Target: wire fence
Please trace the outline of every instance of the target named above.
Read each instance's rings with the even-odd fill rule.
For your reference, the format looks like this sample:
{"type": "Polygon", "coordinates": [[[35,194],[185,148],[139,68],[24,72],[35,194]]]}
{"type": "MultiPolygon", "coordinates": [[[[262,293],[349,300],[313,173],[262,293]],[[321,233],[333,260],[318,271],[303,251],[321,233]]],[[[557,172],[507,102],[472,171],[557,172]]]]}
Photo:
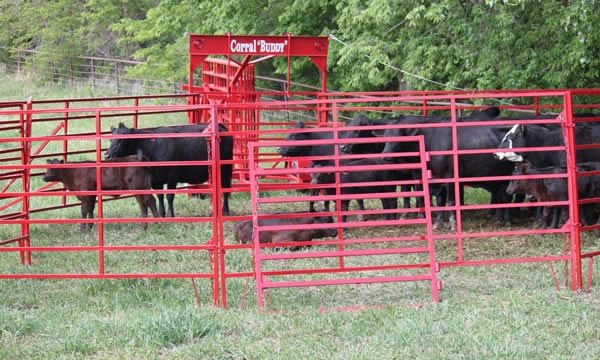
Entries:
{"type": "Polygon", "coordinates": [[[109,58],[84,56],[62,57],[33,50],[17,49],[13,58],[6,63],[7,72],[15,74],[29,73],[46,80],[71,86],[84,83],[89,85],[92,90],[100,90],[105,94],[132,94],[183,93],[182,83],[162,80],[135,78],[128,76],[129,69],[134,66],[144,64],[144,62],[109,58]]]}

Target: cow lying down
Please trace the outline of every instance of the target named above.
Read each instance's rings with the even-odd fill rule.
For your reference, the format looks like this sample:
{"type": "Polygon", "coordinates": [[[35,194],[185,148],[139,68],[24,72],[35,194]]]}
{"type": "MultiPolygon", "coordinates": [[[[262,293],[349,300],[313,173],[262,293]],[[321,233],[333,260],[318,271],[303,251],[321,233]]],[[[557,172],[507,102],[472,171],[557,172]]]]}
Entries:
{"type": "MultiPolygon", "coordinates": [[[[532,195],[539,201],[563,201],[568,199],[568,186],[566,178],[545,178],[541,179],[519,179],[511,180],[506,191],[509,195],[516,193],[523,193],[528,195],[532,195]]],[[[600,197],[600,176],[585,176],[577,178],[578,192],[579,199],[600,197]]],[[[516,165],[513,175],[556,174],[563,174],[567,172],[565,166],[556,166],[540,168],[534,168],[529,162],[525,161],[516,165]]],[[[568,210],[566,206],[550,208],[548,207],[544,208],[543,222],[542,227],[559,228],[559,216],[561,219],[561,223],[565,223],[568,217],[568,210]],[[550,224],[547,223],[552,214],[550,224]]],[[[600,219],[595,208],[595,204],[582,205],[581,217],[583,224],[598,223],[600,219]],[[585,213],[590,214],[590,218],[586,219],[585,213]]],[[[578,172],[596,171],[600,170],[600,162],[587,162],[577,164],[578,172]]]]}
{"type": "MultiPolygon", "coordinates": [[[[146,190],[151,188],[150,175],[148,168],[135,166],[131,167],[112,167],[102,168],[101,172],[102,190],[146,190]]],[[[43,180],[47,182],[62,182],[69,191],[92,191],[96,190],[96,167],[86,167],[84,168],[48,168],[46,172],[43,176],[43,180]]],[[[140,208],[141,217],[147,218],[148,214],[148,207],[152,211],[153,217],[158,217],[158,212],[156,207],[155,200],[152,194],[139,194],[135,196],[140,208]]],[[[81,202],[81,213],[83,219],[93,219],[96,197],[96,195],[76,196],[81,202]]],[[[136,155],[102,161],[103,163],[136,162],[140,161],[136,155]]],[[[47,163],[53,165],[66,163],[62,160],[56,159],[48,159],[47,163]]],[[[81,231],[89,230],[93,227],[92,223],[81,223],[81,231]]],[[[147,227],[147,223],[143,222],[141,227],[145,230],[147,227]]],[[[95,162],[87,161],[73,163],[86,163],[95,164],[95,162]]]]}
{"type": "MultiPolygon", "coordinates": [[[[327,237],[333,237],[337,236],[337,229],[333,228],[323,229],[317,229],[311,228],[311,224],[316,224],[333,223],[333,218],[330,216],[316,216],[312,217],[259,219],[259,226],[290,225],[306,225],[306,229],[301,229],[274,231],[261,231],[259,235],[259,243],[285,243],[310,241],[313,239],[327,237]]],[[[252,242],[252,235],[253,227],[252,220],[244,220],[236,223],[234,227],[234,232],[235,240],[243,244],[252,242]]],[[[292,247],[291,250],[298,250],[299,247],[292,247]]]]}

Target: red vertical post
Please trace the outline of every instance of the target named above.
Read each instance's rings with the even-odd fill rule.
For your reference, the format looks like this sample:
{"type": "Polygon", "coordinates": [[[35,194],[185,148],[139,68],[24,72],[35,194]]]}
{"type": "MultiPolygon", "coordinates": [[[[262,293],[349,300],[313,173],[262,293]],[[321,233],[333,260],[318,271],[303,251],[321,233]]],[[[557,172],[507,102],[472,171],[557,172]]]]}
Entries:
{"type": "Polygon", "coordinates": [[[136,96],[136,98],[134,98],[134,106],[135,108],[133,118],[133,128],[138,128],[138,112],[139,100],[136,96]]]}
{"type": "Polygon", "coordinates": [[[99,270],[99,274],[104,274],[104,253],[103,249],[104,245],[103,240],[103,212],[102,189],[102,170],[101,157],[102,159],[101,150],[101,118],[100,111],[96,111],[96,165],[95,163],[96,170],[96,176],[98,211],[98,217],[99,221],[97,225],[98,233],[98,240],[99,270]]]}
{"type": "MultiPolygon", "coordinates": [[[[21,112],[19,115],[19,134],[21,139],[25,138],[27,133],[26,128],[25,116],[23,113],[23,107],[21,104],[20,108],[21,112]]],[[[20,142],[21,150],[21,165],[29,165],[27,158],[26,152],[27,142],[23,140],[20,142]]],[[[22,239],[18,241],[19,247],[23,248],[25,243],[23,238],[26,232],[25,224],[21,224],[21,235],[22,239]]],[[[27,196],[23,196],[21,200],[22,206],[22,211],[24,215],[28,213],[26,203],[27,196]]],[[[26,169],[22,167],[22,190],[25,191],[25,173],[26,169]]],[[[23,250],[19,251],[21,265],[25,265],[25,254],[23,250]]],[[[7,186],[5,189],[9,188],[7,186]]]]}
{"type": "Polygon", "coordinates": [[[259,165],[255,158],[255,143],[249,143],[249,159],[250,185],[253,231],[252,236],[254,267],[254,274],[257,291],[257,300],[260,312],[264,312],[263,281],[261,267],[261,261],[260,246],[258,228],[258,202],[260,198],[258,180],[255,174],[255,168],[259,165]]]}
{"type": "Polygon", "coordinates": [[[574,291],[582,288],[581,252],[580,247],[580,229],[581,225],[580,221],[577,176],[577,161],[576,156],[574,131],[575,125],[573,118],[572,96],[571,92],[566,92],[564,96],[564,110],[563,114],[566,118],[563,129],[566,133],[565,143],[567,147],[567,165],[569,196],[570,202],[569,206],[570,218],[570,232],[571,278],[571,289],[574,291]]]}
{"type": "MultiPolygon", "coordinates": [[[[64,135],[68,135],[68,126],[69,112],[65,110],[64,115],[63,125],[64,135]]],[[[68,141],[64,139],[63,144],[63,159],[66,163],[68,160],[68,141]]],[[[66,195],[62,195],[62,206],[66,205],[66,195]]],[[[69,101],[65,101],[65,109],[69,109],[69,101]]]]}
{"type": "MultiPolygon", "coordinates": [[[[220,165],[219,137],[218,128],[217,110],[216,105],[212,105],[210,110],[211,112],[212,121],[209,125],[211,133],[210,139],[211,145],[210,149],[211,155],[211,191],[212,189],[211,198],[213,210],[213,235],[211,240],[212,250],[208,250],[212,253],[211,259],[213,262],[213,301],[214,305],[218,305],[219,301],[219,265],[222,252],[221,244],[223,243],[222,230],[222,211],[221,207],[220,165]]],[[[225,305],[226,299],[224,296],[223,300],[225,305]]]]}
{"type": "MultiPolygon", "coordinates": [[[[30,246],[29,231],[29,224],[25,221],[29,220],[29,201],[30,179],[30,169],[23,166],[21,179],[22,183],[22,190],[25,195],[22,198],[22,218],[25,222],[21,223],[21,239],[17,242],[21,248],[30,246]]],[[[32,113],[25,114],[25,116],[21,113],[19,117],[21,138],[31,138],[32,113]]],[[[25,141],[21,141],[21,165],[28,165],[31,163],[30,156],[31,141],[27,140],[25,141]]],[[[22,265],[31,265],[31,252],[20,250],[20,260],[22,265]]],[[[26,110],[32,110],[32,98],[30,97],[27,102],[26,106],[26,110]]],[[[22,105],[20,110],[23,110],[22,105]]]]}
{"type": "Polygon", "coordinates": [[[425,140],[423,135],[420,135],[419,146],[419,151],[421,162],[421,171],[423,182],[422,186],[424,199],[426,223],[427,229],[427,245],[429,254],[430,272],[432,287],[432,297],[435,302],[439,302],[439,293],[438,295],[439,288],[436,274],[437,268],[435,255],[435,251],[431,213],[431,202],[429,194],[429,186],[427,164],[427,157],[425,145],[425,140]]]}
{"type": "MultiPolygon", "coordinates": [[[[31,170],[28,168],[24,169],[23,186],[24,192],[29,193],[30,189],[30,176],[31,170]]],[[[25,245],[28,249],[30,246],[30,234],[29,223],[26,223],[22,229],[22,236],[24,237],[25,245]]],[[[28,166],[31,162],[31,141],[27,140],[25,143],[24,151],[25,155],[25,161],[28,166]]],[[[26,118],[25,131],[26,129],[26,137],[30,138],[32,134],[32,115],[30,112],[26,118]]],[[[29,197],[28,195],[24,197],[23,208],[25,215],[25,219],[29,221],[29,197]]],[[[31,252],[26,250],[26,261],[28,265],[31,265],[31,252]]],[[[30,97],[27,102],[27,110],[32,110],[32,97],[30,97]]]]}
{"type": "MultiPolygon", "coordinates": [[[[338,109],[336,103],[332,103],[333,126],[334,160],[335,168],[339,169],[340,165],[339,160],[339,150],[338,141],[339,137],[338,130],[338,109]]],[[[338,222],[342,222],[343,216],[341,208],[341,176],[339,171],[335,171],[336,191],[336,211],[338,219],[338,222]]],[[[338,248],[339,252],[344,250],[343,238],[343,230],[340,228],[338,228],[338,248]]],[[[343,256],[339,256],[339,264],[341,270],[345,267],[344,258],[343,256]]]]}
{"type": "Polygon", "coordinates": [[[463,262],[463,246],[461,233],[462,233],[460,204],[460,184],[457,180],[460,178],[459,171],[457,150],[458,150],[457,140],[458,136],[457,127],[457,114],[456,99],[453,95],[451,98],[451,125],[452,135],[453,179],[454,195],[455,205],[457,210],[451,210],[449,211],[454,212],[456,221],[457,245],[457,262],[463,262]]]}

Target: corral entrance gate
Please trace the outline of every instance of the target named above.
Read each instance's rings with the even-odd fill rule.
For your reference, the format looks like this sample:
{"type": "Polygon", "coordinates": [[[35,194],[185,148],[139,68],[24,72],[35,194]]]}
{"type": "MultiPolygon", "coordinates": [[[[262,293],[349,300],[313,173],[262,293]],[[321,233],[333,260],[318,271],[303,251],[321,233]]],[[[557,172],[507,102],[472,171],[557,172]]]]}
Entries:
{"type": "MultiPolygon", "coordinates": [[[[294,141],[297,146],[309,146],[333,144],[336,151],[330,166],[312,167],[301,169],[273,168],[268,157],[261,158],[261,148],[278,147],[287,145],[285,141],[266,141],[250,143],[250,175],[252,203],[252,233],[254,269],[259,309],[263,310],[265,306],[264,293],[266,289],[334,285],[426,281],[431,283],[432,299],[437,302],[441,283],[436,277],[439,267],[435,255],[429,192],[427,161],[423,136],[388,137],[384,141],[412,142],[418,144],[418,152],[388,154],[397,158],[418,158],[417,162],[366,165],[349,162],[340,163],[347,156],[341,156],[336,148],[343,143],[372,143],[373,139],[342,139],[338,136],[339,128],[319,129],[314,127],[315,131],[334,131],[334,138],[325,140],[304,140],[294,141]],[[340,203],[345,200],[386,199],[396,202],[399,197],[419,197],[424,199],[424,207],[418,210],[423,218],[391,220],[342,221],[340,203]],[[306,173],[336,173],[337,181],[329,185],[315,185],[324,188],[335,189],[335,195],[310,196],[289,194],[281,195],[266,194],[270,186],[259,179],[274,175],[285,175],[291,171],[306,173]],[[272,231],[280,232],[332,229],[337,229],[337,239],[331,240],[259,243],[261,233],[272,231]],[[419,171],[421,180],[387,181],[377,181],[339,184],[341,173],[386,171],[385,170],[419,171]],[[290,204],[309,200],[325,200],[335,202],[337,211],[332,212],[268,214],[260,207],[276,204],[290,204]],[[394,226],[409,226],[414,230],[409,234],[396,234],[376,237],[362,233],[356,239],[342,232],[353,229],[394,226]],[[260,220],[276,218],[301,216],[312,217],[334,216],[330,223],[315,221],[311,224],[283,225],[259,224],[260,220]],[[410,185],[422,185],[414,191],[374,193],[344,193],[344,189],[360,186],[382,188],[386,185],[410,185]],[[302,245],[324,250],[293,252],[302,245]],[[386,262],[372,262],[375,257],[386,257],[386,262]],[[265,266],[276,262],[280,264],[268,270],[265,266]],[[353,263],[351,259],[360,257],[364,260],[353,263]],[[319,261],[326,258],[333,260],[326,264],[319,261]],[[273,281],[273,277],[286,278],[281,281],[273,281]],[[287,250],[276,251],[274,247],[282,247],[287,250]],[[297,260],[306,261],[299,265],[293,263],[297,260]]],[[[386,210],[367,210],[374,214],[396,214],[401,211],[393,208],[386,210]]],[[[376,158],[382,154],[361,154],[362,157],[376,158]]]]}

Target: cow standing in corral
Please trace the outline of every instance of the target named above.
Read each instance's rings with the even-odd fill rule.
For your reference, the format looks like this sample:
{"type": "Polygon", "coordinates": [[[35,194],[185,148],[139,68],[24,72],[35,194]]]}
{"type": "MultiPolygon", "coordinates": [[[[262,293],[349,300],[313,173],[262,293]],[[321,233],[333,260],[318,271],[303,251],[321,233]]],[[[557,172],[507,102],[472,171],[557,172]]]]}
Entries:
{"type": "MultiPolygon", "coordinates": [[[[120,157],[140,153],[151,161],[205,161],[209,159],[209,142],[203,137],[195,136],[187,137],[134,138],[112,139],[110,146],[106,152],[106,158],[120,157]]],[[[162,190],[165,183],[168,189],[175,189],[178,183],[188,183],[199,184],[209,180],[209,165],[199,165],[179,166],[169,166],[151,167],[152,188],[162,190]]],[[[167,126],[145,129],[128,128],[122,123],[116,128],[112,128],[112,135],[162,134],[169,133],[203,133],[207,128],[208,124],[173,126],[167,126]]],[[[222,136],[220,144],[220,160],[233,160],[233,138],[229,136],[222,136]]],[[[232,164],[221,165],[221,188],[231,188],[232,176],[232,164]]],[[[174,194],[167,194],[168,208],[168,217],[175,217],[173,205],[174,194]]],[[[223,193],[223,214],[229,214],[229,193],[223,193]]],[[[159,201],[159,212],[162,217],[166,216],[165,211],[163,194],[157,194],[159,201]]],[[[219,123],[219,132],[226,132],[229,130],[223,125],[219,123]]]]}
{"type": "MultiPolygon", "coordinates": [[[[554,166],[564,166],[566,163],[566,155],[564,151],[532,151],[514,152],[510,149],[518,148],[537,147],[555,147],[564,146],[564,136],[563,129],[558,125],[553,126],[541,125],[537,125],[515,124],[505,135],[497,148],[505,150],[494,154],[499,159],[505,159],[519,163],[523,161],[527,161],[537,168],[542,168],[554,166]]],[[[600,137],[600,127],[596,126],[591,126],[581,125],[574,128],[575,142],[578,144],[591,144],[597,142],[600,137]]],[[[600,160],[600,149],[593,149],[588,149],[576,150],[577,162],[585,162],[600,160]]],[[[543,211],[548,212],[539,207],[536,216],[537,221],[541,223],[545,221],[543,211]]],[[[588,118],[592,116],[583,115],[582,118],[588,118]]]]}
{"type": "MultiPolygon", "coordinates": [[[[515,179],[511,180],[507,189],[507,194],[512,194],[520,192],[535,196],[538,201],[563,201],[568,200],[568,183],[566,178],[543,178],[541,179],[515,179]]],[[[577,177],[578,195],[580,199],[600,197],[600,176],[591,176],[577,177]]],[[[566,166],[555,166],[540,168],[535,168],[529,161],[525,161],[516,165],[512,175],[566,174],[566,166]]],[[[559,224],[559,216],[562,223],[566,222],[568,213],[565,206],[551,208],[546,207],[544,210],[544,215],[542,227],[558,228],[559,224]],[[552,220],[548,222],[550,214],[552,212],[552,220]]],[[[600,170],[600,162],[588,162],[576,164],[578,172],[596,171],[600,170]]],[[[599,224],[600,218],[595,210],[593,222],[599,224]]],[[[587,204],[582,207],[589,208],[596,204],[587,204]]],[[[587,222],[584,215],[584,222],[587,222]]]]}
{"type": "MultiPolygon", "coordinates": [[[[564,146],[564,135],[561,127],[549,128],[545,126],[517,124],[512,127],[506,132],[497,148],[505,150],[494,154],[499,159],[507,159],[514,162],[521,162],[525,159],[536,167],[558,166],[565,165],[566,160],[564,151],[542,151],[514,152],[510,150],[516,148],[539,147],[553,147],[564,146]]],[[[578,126],[574,128],[575,143],[580,145],[596,143],[600,137],[600,127],[596,126],[578,126]]],[[[577,162],[583,162],[595,161],[600,158],[600,149],[583,149],[576,152],[577,162]]]]}
{"type": "MultiPolygon", "coordinates": [[[[315,132],[308,131],[304,132],[299,132],[289,133],[284,140],[291,142],[289,146],[281,146],[278,151],[282,157],[298,157],[321,156],[327,156],[334,155],[335,150],[333,144],[316,145],[312,146],[308,145],[293,145],[293,141],[310,140],[324,140],[333,139],[333,134],[331,131],[321,132],[315,132]]],[[[311,166],[317,165],[324,166],[333,166],[334,162],[328,158],[324,160],[315,160],[311,162],[311,166]]],[[[298,121],[292,129],[315,129],[314,127],[305,125],[302,121],[298,121]]],[[[309,206],[309,212],[315,212],[314,201],[310,201],[309,206]]],[[[316,196],[320,191],[320,189],[311,189],[311,195],[316,196]]],[[[363,199],[357,199],[360,208],[364,209],[363,199]]],[[[328,211],[328,202],[324,202],[325,210],[328,211]]],[[[340,160],[340,164],[344,164],[347,160],[340,160]]]]}
{"type": "MultiPolygon", "coordinates": [[[[396,117],[380,119],[370,119],[360,113],[346,124],[347,127],[361,127],[391,125],[419,124],[430,123],[441,123],[450,121],[450,117],[435,116],[401,115],[396,117]]],[[[460,122],[494,120],[499,116],[500,112],[499,108],[495,107],[490,107],[481,111],[477,109],[467,116],[462,116],[457,119],[460,122]]],[[[341,137],[345,139],[360,138],[370,138],[386,136],[384,130],[361,129],[355,130],[343,131],[341,137]]],[[[371,152],[383,152],[385,145],[384,141],[379,143],[359,144],[348,143],[340,146],[341,150],[347,153],[357,153],[356,150],[366,145],[374,151],[371,152]]],[[[430,195],[436,197],[436,202],[438,206],[444,206],[446,203],[446,187],[431,183],[430,188],[430,195]]],[[[414,157],[408,157],[404,159],[398,159],[395,161],[410,162],[419,162],[418,158],[414,157]]],[[[420,171],[413,171],[413,180],[421,180],[420,171]]],[[[410,208],[410,198],[404,197],[404,208],[410,208]]],[[[417,198],[417,207],[424,207],[422,198],[417,198]]],[[[410,191],[410,186],[403,186],[402,191],[410,191]]],[[[387,134],[397,133],[399,136],[401,132],[388,131],[387,134]]],[[[417,184],[416,188],[417,190],[421,187],[417,184]]],[[[424,216],[421,212],[418,216],[424,216]]],[[[461,199],[462,197],[462,186],[461,188],[461,199]]]]}
{"type": "MultiPolygon", "coordinates": [[[[513,169],[512,162],[496,159],[490,152],[480,154],[458,155],[459,178],[502,176],[510,175],[513,169]]],[[[505,126],[479,126],[467,127],[463,126],[457,129],[457,149],[462,150],[495,149],[509,128],[505,126]]],[[[448,151],[452,149],[452,129],[448,127],[436,127],[434,128],[422,128],[388,129],[380,135],[386,137],[409,136],[424,136],[426,150],[432,152],[448,151]]],[[[505,191],[509,181],[494,181],[476,182],[462,181],[459,188],[468,185],[482,188],[491,193],[491,204],[507,203],[511,201],[505,191]]],[[[442,179],[454,177],[453,157],[448,155],[432,155],[429,165],[434,178],[442,179]]],[[[385,146],[383,153],[413,152],[418,150],[415,143],[399,142],[388,142],[385,146]]],[[[470,116],[461,118],[461,121],[481,121],[490,120],[497,114],[496,110],[487,112],[475,112],[470,116]]],[[[443,185],[446,191],[446,203],[450,206],[454,206],[455,202],[454,183],[448,183],[443,185]]],[[[510,209],[496,209],[496,218],[510,225],[512,221],[510,209]]],[[[451,210],[449,222],[451,230],[456,230],[455,212],[451,210]]],[[[443,220],[441,213],[436,216],[435,228],[442,226],[443,220]]],[[[387,161],[398,161],[398,158],[384,157],[387,161]]],[[[461,204],[464,204],[462,188],[460,194],[461,204]]],[[[420,123],[432,122],[425,118],[420,123]]]]}
{"type": "MultiPolygon", "coordinates": [[[[302,229],[271,231],[261,231],[259,235],[259,243],[280,243],[303,242],[310,241],[313,239],[327,237],[337,237],[337,228],[318,229],[310,228],[310,225],[317,224],[333,223],[333,218],[330,216],[320,216],[316,215],[312,217],[289,217],[281,218],[259,219],[258,222],[259,226],[292,225],[306,225],[306,228],[302,229]]],[[[245,220],[237,222],[234,226],[234,234],[235,240],[243,244],[252,242],[253,225],[252,220],[245,220]]],[[[291,250],[298,250],[299,247],[291,247],[291,250]]],[[[287,213],[272,214],[275,215],[287,215],[287,213]]]]}
{"type": "MultiPolygon", "coordinates": [[[[126,166],[122,167],[106,167],[101,169],[101,185],[103,190],[146,190],[151,188],[150,172],[148,168],[136,166],[126,166]]],[[[62,182],[69,191],[93,191],[97,189],[96,171],[95,167],[80,167],[76,168],[48,168],[46,172],[43,176],[43,180],[47,182],[62,182]]],[[[154,217],[159,216],[153,195],[149,194],[139,194],[135,196],[140,208],[141,217],[147,218],[149,207],[154,217]]],[[[81,202],[81,213],[83,219],[93,219],[96,199],[96,195],[76,195],[81,202]]],[[[122,158],[114,158],[102,162],[105,163],[136,162],[140,161],[136,155],[122,158]]],[[[54,159],[50,159],[46,162],[51,165],[65,164],[64,160],[54,159]]],[[[94,224],[90,224],[81,223],[81,231],[90,230],[94,224]]],[[[96,162],[88,161],[81,162],[73,162],[79,164],[83,163],[93,165],[96,162]]],[[[147,223],[143,221],[142,226],[145,231],[147,227],[147,223]]]]}

